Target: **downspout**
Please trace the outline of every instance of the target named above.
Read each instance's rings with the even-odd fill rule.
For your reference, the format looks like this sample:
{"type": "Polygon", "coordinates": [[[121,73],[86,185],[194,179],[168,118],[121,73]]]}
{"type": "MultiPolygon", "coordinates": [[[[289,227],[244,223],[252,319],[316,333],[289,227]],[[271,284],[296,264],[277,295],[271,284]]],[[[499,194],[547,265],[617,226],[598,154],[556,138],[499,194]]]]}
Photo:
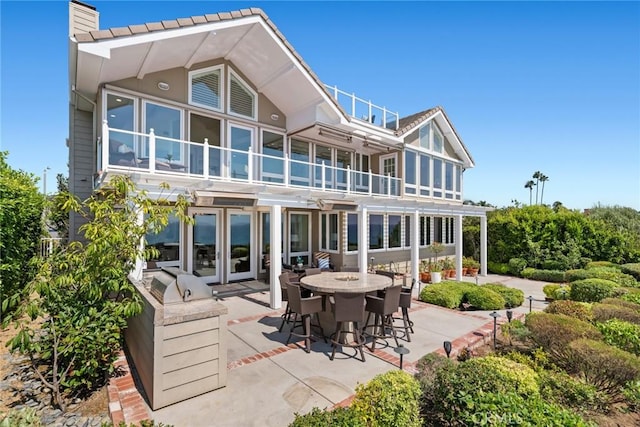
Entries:
{"type": "MultiPolygon", "coordinates": [[[[77,97],[81,98],[92,105],[93,109],[92,110],[92,138],[93,144],[97,143],[97,133],[96,120],[97,102],[90,99],[75,89],[75,85],[72,85],[71,91],[76,97],[74,104],[74,110],[77,110],[77,97]]],[[[94,180],[95,174],[92,177],[92,188],[95,188],[95,184],[94,180]]],[[[97,152],[95,145],[94,146],[94,153],[98,153],[97,152]]],[[[97,163],[93,166],[95,166],[97,171],[97,163]]]]}

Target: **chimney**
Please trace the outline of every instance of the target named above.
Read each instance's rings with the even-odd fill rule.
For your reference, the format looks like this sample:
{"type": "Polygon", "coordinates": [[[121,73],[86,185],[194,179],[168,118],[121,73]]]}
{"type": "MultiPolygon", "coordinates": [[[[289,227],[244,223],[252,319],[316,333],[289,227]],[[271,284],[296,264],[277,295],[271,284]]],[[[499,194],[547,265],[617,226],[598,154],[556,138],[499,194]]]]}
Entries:
{"type": "Polygon", "coordinates": [[[99,14],[94,6],[89,5],[76,0],[71,0],[69,4],[69,36],[72,37],[76,34],[81,33],[86,33],[100,29],[99,28],[99,14]]]}

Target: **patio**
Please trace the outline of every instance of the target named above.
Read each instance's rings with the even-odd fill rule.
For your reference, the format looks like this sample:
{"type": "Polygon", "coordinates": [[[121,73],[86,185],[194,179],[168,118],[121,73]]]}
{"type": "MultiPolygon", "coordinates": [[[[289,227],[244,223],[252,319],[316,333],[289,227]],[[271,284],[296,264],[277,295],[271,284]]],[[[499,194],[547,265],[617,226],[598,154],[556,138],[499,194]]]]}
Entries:
{"type": "MultiPolygon", "coordinates": [[[[313,341],[309,355],[300,346],[301,342],[285,345],[289,331],[286,326],[278,333],[283,309],[274,310],[269,307],[268,285],[258,280],[218,286],[219,300],[229,308],[228,333],[228,378],[227,387],[154,411],[147,408],[148,416],[156,421],[177,426],[206,426],[214,424],[218,426],[287,426],[294,418],[296,413],[307,413],[314,407],[329,408],[348,402],[353,395],[358,384],[367,382],[376,375],[399,367],[399,359],[393,348],[393,340],[389,340],[374,352],[365,349],[366,363],[350,356],[357,350],[345,348],[345,353],[337,352],[334,361],[330,361],[331,345],[319,340],[313,341]]],[[[469,344],[480,343],[491,338],[493,322],[487,311],[458,312],[423,303],[413,299],[410,315],[415,324],[411,342],[400,341],[411,352],[404,357],[403,369],[414,372],[416,362],[425,354],[435,351],[442,351],[443,341],[453,341],[454,353],[469,344]]],[[[479,283],[498,282],[522,289],[526,296],[531,295],[537,300],[543,300],[542,283],[501,276],[479,277],[479,283]]],[[[525,304],[514,311],[518,314],[529,312],[528,300],[525,304]]],[[[533,300],[533,309],[543,309],[546,303],[533,300]]],[[[127,410],[122,408],[127,422],[135,421],[127,417],[127,410]]],[[[500,321],[507,321],[503,312],[500,321]]],[[[467,276],[468,281],[476,280],[467,276]]]]}

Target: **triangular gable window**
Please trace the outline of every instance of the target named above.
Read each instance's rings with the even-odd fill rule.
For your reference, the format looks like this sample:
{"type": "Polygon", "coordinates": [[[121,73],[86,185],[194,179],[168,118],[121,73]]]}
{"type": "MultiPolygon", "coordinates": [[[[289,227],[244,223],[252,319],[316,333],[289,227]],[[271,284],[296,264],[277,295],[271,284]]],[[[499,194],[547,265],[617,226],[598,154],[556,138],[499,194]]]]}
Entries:
{"type": "Polygon", "coordinates": [[[189,103],[195,105],[214,110],[222,110],[221,102],[222,98],[222,66],[217,66],[190,72],[189,75],[189,103]]]}
{"type": "Polygon", "coordinates": [[[444,138],[441,132],[438,127],[435,123],[429,122],[420,127],[419,132],[419,143],[420,147],[439,153],[442,153],[444,148],[444,138]]]}
{"type": "Polygon", "coordinates": [[[238,76],[232,71],[230,72],[229,89],[229,114],[232,114],[255,119],[257,115],[257,105],[256,107],[257,94],[238,76]]]}

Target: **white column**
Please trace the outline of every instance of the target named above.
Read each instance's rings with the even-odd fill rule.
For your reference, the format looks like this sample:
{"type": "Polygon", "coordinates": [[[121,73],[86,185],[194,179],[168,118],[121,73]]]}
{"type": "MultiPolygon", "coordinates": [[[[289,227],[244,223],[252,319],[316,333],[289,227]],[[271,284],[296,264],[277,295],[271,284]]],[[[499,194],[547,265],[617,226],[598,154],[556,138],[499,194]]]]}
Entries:
{"type": "Polygon", "coordinates": [[[358,240],[358,266],[361,272],[366,272],[368,267],[368,210],[366,206],[363,206],[358,214],[358,223],[359,227],[358,240]]]}
{"type": "MultiPolygon", "coordinates": [[[[143,258],[144,248],[144,237],[140,239],[139,245],[140,255],[136,258],[135,265],[133,270],[130,274],[132,279],[138,281],[142,280],[142,275],[146,262],[143,258]]],[[[138,207],[136,221],[139,226],[143,225],[144,219],[144,211],[138,207]]]]}
{"type": "Polygon", "coordinates": [[[282,269],[282,250],[281,246],[282,236],[281,222],[282,218],[281,207],[280,205],[272,205],[270,212],[270,275],[269,279],[270,285],[270,308],[277,309],[281,308],[282,303],[279,279],[282,269]]]}
{"type": "MultiPolygon", "coordinates": [[[[420,240],[420,213],[416,210],[412,216],[412,233],[410,243],[411,241],[411,274],[412,280],[419,281],[420,277],[420,264],[419,250],[420,240]]],[[[414,293],[420,293],[420,287],[419,285],[414,288],[414,293]]]]}
{"type": "Polygon", "coordinates": [[[456,278],[457,282],[462,280],[462,268],[463,246],[463,215],[458,215],[454,217],[455,219],[455,232],[454,236],[455,244],[455,258],[456,278]]]}
{"type": "Polygon", "coordinates": [[[481,265],[480,274],[482,276],[487,276],[487,223],[486,212],[480,219],[480,261],[481,265]]]}

